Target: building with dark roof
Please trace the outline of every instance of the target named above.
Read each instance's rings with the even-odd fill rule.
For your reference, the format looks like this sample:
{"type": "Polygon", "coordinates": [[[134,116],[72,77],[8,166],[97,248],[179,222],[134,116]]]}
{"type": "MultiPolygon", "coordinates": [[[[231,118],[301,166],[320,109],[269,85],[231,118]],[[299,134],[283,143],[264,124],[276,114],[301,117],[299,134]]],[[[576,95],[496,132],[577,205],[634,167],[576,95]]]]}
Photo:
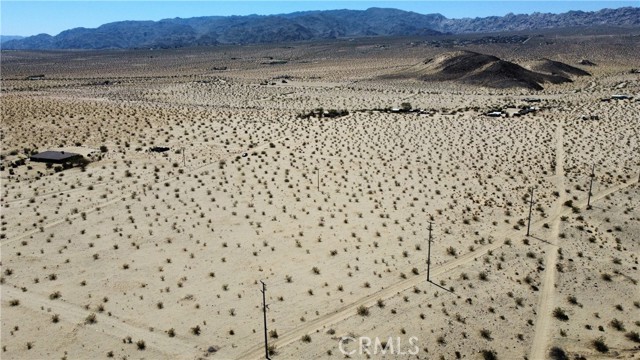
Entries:
{"type": "Polygon", "coordinates": [[[34,155],[30,157],[30,161],[37,162],[52,163],[61,164],[77,162],[83,158],[80,154],[62,151],[45,151],[34,155]]]}

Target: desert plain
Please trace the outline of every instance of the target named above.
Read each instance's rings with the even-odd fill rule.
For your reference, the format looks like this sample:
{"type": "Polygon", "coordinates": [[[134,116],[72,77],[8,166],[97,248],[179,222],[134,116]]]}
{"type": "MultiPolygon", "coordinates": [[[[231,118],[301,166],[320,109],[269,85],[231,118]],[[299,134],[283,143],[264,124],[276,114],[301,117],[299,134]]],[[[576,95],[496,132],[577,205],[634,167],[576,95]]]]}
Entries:
{"type": "Polygon", "coordinates": [[[271,45],[243,45],[174,49],[27,52],[1,51],[1,132],[1,359],[257,359],[265,357],[261,281],[266,284],[268,351],[273,359],[401,358],[410,359],[640,359],[640,295],[638,263],[640,252],[640,89],[639,34],[604,30],[584,36],[574,32],[546,33],[517,42],[439,42],[421,38],[372,38],[271,45]],[[455,81],[427,81],[405,75],[440,54],[463,50],[492,55],[528,67],[546,57],[590,72],[560,84],[543,84],[544,89],[492,88],[455,81]],[[83,154],[92,161],[69,169],[28,161],[29,155],[46,150],[63,150],[83,154]],[[631,99],[610,100],[615,93],[629,95],[631,99]],[[153,146],[169,147],[167,152],[150,152],[153,146]],[[518,109],[535,110],[516,117],[518,109]],[[502,116],[485,116],[498,108],[502,116]]]}

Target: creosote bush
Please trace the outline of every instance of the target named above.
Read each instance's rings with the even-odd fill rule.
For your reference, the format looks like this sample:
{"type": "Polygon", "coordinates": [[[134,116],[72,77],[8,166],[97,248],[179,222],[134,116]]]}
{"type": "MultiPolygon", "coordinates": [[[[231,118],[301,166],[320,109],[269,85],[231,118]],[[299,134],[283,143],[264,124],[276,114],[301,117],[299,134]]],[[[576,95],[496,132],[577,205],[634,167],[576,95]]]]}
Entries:
{"type": "Polygon", "coordinates": [[[558,307],[556,307],[553,311],[553,316],[557,319],[561,321],[568,321],[569,319],[568,315],[566,313],[562,308],[558,307]]]}
{"type": "Polygon", "coordinates": [[[604,337],[600,337],[592,341],[592,344],[595,349],[599,352],[603,353],[607,353],[609,350],[609,348],[605,341],[604,337]]]}
{"type": "Polygon", "coordinates": [[[368,316],[369,314],[370,313],[368,308],[363,305],[360,305],[357,309],[357,314],[361,316],[368,316]]]}
{"type": "Polygon", "coordinates": [[[96,314],[94,313],[90,313],[85,319],[85,324],[95,324],[97,321],[96,314]]]}

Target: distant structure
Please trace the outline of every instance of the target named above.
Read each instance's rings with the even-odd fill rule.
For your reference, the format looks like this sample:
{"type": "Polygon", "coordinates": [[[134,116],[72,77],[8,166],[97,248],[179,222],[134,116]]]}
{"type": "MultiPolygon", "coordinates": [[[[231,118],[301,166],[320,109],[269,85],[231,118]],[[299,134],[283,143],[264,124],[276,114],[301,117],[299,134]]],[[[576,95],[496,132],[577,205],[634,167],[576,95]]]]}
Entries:
{"type": "Polygon", "coordinates": [[[33,75],[27,76],[26,80],[43,80],[45,79],[45,75],[43,74],[39,74],[37,75],[33,75]]]}
{"type": "Polygon", "coordinates": [[[82,155],[75,153],[68,152],[62,151],[45,151],[34,155],[30,157],[30,160],[34,162],[39,162],[61,164],[74,163],[80,161],[83,157],[82,155]]]}
{"type": "Polygon", "coordinates": [[[486,116],[493,117],[500,117],[504,115],[505,114],[501,111],[493,111],[485,114],[486,116]]]}
{"type": "Polygon", "coordinates": [[[148,149],[152,152],[165,152],[171,149],[169,147],[161,146],[155,146],[148,149]]]}
{"type": "Polygon", "coordinates": [[[629,100],[633,98],[632,96],[619,94],[615,94],[611,96],[611,99],[616,100],[629,100]]]}
{"type": "Polygon", "coordinates": [[[593,62],[587,59],[582,59],[579,63],[580,65],[591,66],[595,66],[597,65],[593,62]]]}
{"type": "Polygon", "coordinates": [[[519,116],[528,114],[529,113],[534,113],[540,109],[537,107],[533,107],[529,106],[531,107],[526,107],[519,110],[515,115],[519,116]]]}
{"type": "Polygon", "coordinates": [[[601,101],[604,102],[609,102],[612,100],[629,100],[633,99],[633,96],[621,94],[615,94],[608,98],[602,98],[601,101]]]}
{"type": "Polygon", "coordinates": [[[537,103],[541,102],[541,99],[537,98],[526,98],[522,100],[526,101],[524,102],[537,103]]]}

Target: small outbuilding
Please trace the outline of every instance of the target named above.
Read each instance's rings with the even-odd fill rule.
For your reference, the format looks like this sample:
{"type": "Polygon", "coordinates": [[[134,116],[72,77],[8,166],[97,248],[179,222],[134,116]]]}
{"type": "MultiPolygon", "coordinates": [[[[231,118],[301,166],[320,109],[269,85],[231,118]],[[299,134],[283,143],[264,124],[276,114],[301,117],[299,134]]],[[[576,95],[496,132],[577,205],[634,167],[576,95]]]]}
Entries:
{"type": "Polygon", "coordinates": [[[170,150],[170,148],[165,146],[154,146],[149,149],[149,151],[154,152],[165,152],[170,150]]]}
{"type": "Polygon", "coordinates": [[[615,94],[611,96],[611,99],[616,100],[629,100],[633,98],[632,96],[620,94],[615,94]]]}
{"type": "Polygon", "coordinates": [[[39,162],[61,164],[72,163],[80,161],[84,157],[81,155],[76,153],[61,151],[45,151],[34,155],[30,157],[30,160],[34,162],[39,162]]]}

